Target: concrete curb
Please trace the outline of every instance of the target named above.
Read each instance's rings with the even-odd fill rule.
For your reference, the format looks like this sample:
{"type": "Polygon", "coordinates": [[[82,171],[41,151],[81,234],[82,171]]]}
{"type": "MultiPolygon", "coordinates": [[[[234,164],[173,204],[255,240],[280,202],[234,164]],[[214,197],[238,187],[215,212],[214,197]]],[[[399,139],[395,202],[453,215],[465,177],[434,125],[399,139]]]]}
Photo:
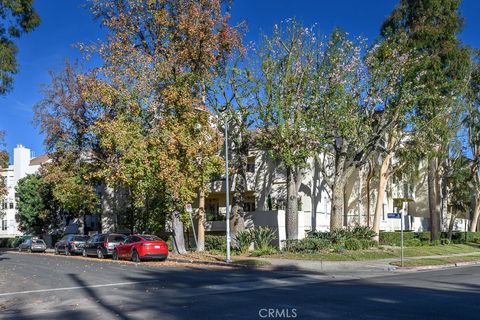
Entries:
{"type": "Polygon", "coordinates": [[[472,261],[470,262],[462,262],[446,264],[438,265],[427,266],[409,267],[403,267],[391,266],[395,268],[396,268],[397,271],[425,271],[432,270],[447,269],[459,267],[469,266],[476,265],[480,265],[480,261],[472,261]]]}
{"type": "Polygon", "coordinates": [[[168,261],[182,263],[188,263],[195,264],[208,265],[221,266],[239,268],[251,268],[255,269],[257,267],[253,266],[243,265],[244,264],[230,263],[217,261],[197,260],[190,259],[174,258],[167,258],[168,261]]]}

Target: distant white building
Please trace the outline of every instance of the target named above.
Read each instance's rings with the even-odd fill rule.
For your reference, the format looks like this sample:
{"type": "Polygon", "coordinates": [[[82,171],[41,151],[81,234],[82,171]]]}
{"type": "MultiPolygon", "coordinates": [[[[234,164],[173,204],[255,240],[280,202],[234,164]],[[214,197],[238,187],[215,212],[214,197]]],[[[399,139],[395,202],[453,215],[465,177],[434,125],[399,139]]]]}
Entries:
{"type": "Polygon", "coordinates": [[[0,176],[5,182],[8,192],[6,196],[2,199],[0,199],[0,238],[11,238],[22,234],[18,229],[18,224],[16,221],[15,216],[17,212],[17,208],[15,196],[15,188],[17,185],[19,180],[30,174],[36,173],[40,169],[41,165],[50,159],[45,155],[34,157],[32,151],[22,145],[18,145],[14,148],[13,155],[13,164],[9,165],[8,168],[0,169],[0,176]]]}

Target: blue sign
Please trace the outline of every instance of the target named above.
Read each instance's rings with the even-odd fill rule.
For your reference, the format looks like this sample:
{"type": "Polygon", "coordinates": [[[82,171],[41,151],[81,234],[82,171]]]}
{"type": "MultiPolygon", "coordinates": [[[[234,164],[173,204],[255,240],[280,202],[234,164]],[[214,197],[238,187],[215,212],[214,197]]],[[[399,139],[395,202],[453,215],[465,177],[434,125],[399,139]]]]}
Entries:
{"type": "Polygon", "coordinates": [[[387,217],[390,219],[401,219],[401,213],[387,213],[387,217]]]}

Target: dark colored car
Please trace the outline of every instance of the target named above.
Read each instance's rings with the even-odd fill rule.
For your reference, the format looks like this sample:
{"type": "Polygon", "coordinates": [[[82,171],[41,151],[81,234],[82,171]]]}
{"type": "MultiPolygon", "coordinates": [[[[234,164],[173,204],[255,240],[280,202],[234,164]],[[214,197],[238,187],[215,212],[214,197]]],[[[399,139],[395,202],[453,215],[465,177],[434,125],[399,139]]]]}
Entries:
{"type": "Polygon", "coordinates": [[[83,247],[88,239],[88,236],[80,235],[69,234],[62,237],[59,241],[55,243],[54,249],[56,254],[64,253],[66,255],[77,254],[81,254],[83,251],[83,247]]]}
{"type": "Polygon", "coordinates": [[[44,241],[40,239],[27,239],[18,246],[18,249],[21,253],[21,251],[25,250],[29,252],[45,252],[46,248],[46,245],[44,241]]]}
{"type": "Polygon", "coordinates": [[[98,258],[103,259],[108,256],[112,255],[115,247],[119,244],[125,242],[127,236],[120,234],[98,234],[92,236],[85,244],[83,248],[83,256],[91,256],[96,255],[98,258]]]}
{"type": "Polygon", "coordinates": [[[168,246],[165,241],[154,235],[133,235],[128,237],[124,243],[115,247],[112,257],[114,260],[123,259],[130,259],[135,262],[140,262],[141,260],[154,259],[165,260],[168,256],[168,246]]]}

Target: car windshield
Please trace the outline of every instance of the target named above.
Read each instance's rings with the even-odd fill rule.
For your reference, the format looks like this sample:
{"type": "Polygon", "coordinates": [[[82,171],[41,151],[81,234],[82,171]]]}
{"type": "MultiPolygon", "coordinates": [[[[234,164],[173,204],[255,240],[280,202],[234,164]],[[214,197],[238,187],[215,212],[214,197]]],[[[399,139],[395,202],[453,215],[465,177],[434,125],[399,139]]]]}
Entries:
{"type": "Polygon", "coordinates": [[[73,241],[85,241],[89,238],[87,236],[74,236],[73,241]]]}
{"type": "Polygon", "coordinates": [[[111,235],[108,237],[108,241],[111,242],[121,242],[125,240],[125,237],[121,235],[111,235]]]}
{"type": "Polygon", "coordinates": [[[141,237],[146,240],[152,241],[156,241],[163,240],[158,237],[154,235],[142,235],[141,237]]]}
{"type": "Polygon", "coordinates": [[[44,241],[39,239],[35,239],[37,240],[32,240],[33,243],[38,244],[44,244],[44,241]]]}

